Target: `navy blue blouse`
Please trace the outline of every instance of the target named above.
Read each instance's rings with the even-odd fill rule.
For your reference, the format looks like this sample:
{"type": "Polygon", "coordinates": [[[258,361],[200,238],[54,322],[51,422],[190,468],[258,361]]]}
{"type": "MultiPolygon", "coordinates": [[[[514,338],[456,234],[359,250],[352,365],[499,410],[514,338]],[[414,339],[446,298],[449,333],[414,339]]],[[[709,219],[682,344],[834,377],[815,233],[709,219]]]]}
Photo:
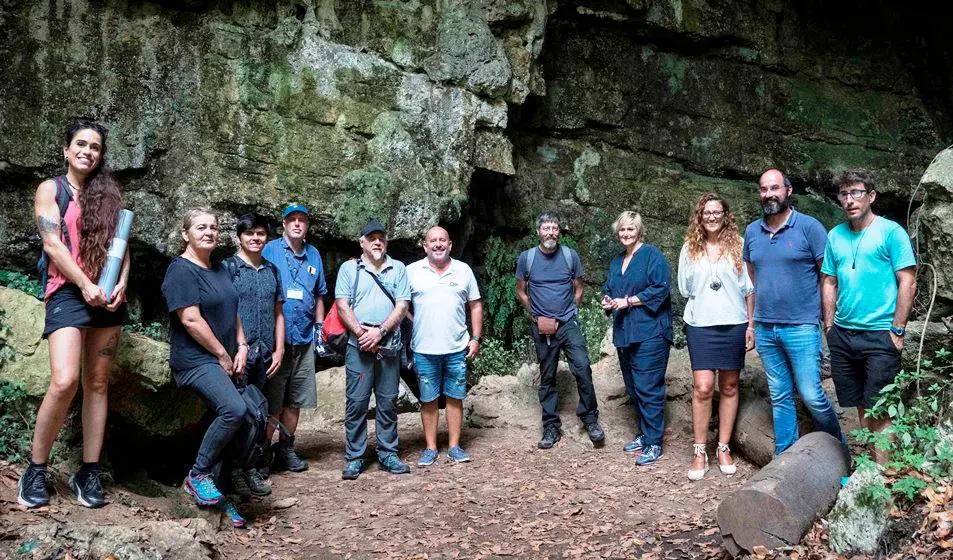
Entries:
{"type": "Polygon", "coordinates": [[[643,244],[633,255],[624,273],[622,272],[623,254],[615,256],[610,264],[607,278],[602,292],[612,298],[637,297],[643,304],[613,312],[613,344],[618,348],[645,341],[660,335],[671,344],[673,340],[670,291],[671,271],[669,264],[661,251],[653,245],[643,244]]]}

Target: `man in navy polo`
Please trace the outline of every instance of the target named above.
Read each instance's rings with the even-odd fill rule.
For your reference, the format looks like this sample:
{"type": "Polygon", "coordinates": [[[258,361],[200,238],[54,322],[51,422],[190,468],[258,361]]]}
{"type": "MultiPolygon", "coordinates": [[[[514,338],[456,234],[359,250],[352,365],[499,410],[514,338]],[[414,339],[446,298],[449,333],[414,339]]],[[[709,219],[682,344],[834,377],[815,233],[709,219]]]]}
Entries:
{"type": "Polygon", "coordinates": [[[823,225],[813,217],[797,212],[791,205],[792,185],[778,169],[770,169],[760,176],[759,188],[763,217],[747,226],[744,238],[743,258],[755,287],[755,343],[764,365],[771,397],[775,436],[775,455],[779,454],[795,443],[799,436],[794,397],[795,388],[813,417],[815,428],[830,434],[847,445],[830,401],[821,386],[820,372],[821,356],[821,334],[819,323],[821,315],[820,272],[828,235],[823,225]]]}
{"type": "MultiPolygon", "coordinates": [[[[316,408],[317,402],[313,344],[316,332],[320,333],[324,312],[323,297],[327,291],[322,259],[317,249],[306,242],[309,220],[308,208],[296,203],[288,206],[283,213],[283,236],[265,245],[263,256],[278,268],[285,297],[283,308],[285,323],[285,353],[280,369],[267,381],[264,391],[269,403],[269,415],[281,421],[291,435],[287,437],[280,433],[275,449],[275,468],[299,472],[308,469],[308,463],[300,458],[294,450],[294,439],[301,408],[316,408]]],[[[269,438],[274,431],[273,424],[269,423],[269,438]]]]}

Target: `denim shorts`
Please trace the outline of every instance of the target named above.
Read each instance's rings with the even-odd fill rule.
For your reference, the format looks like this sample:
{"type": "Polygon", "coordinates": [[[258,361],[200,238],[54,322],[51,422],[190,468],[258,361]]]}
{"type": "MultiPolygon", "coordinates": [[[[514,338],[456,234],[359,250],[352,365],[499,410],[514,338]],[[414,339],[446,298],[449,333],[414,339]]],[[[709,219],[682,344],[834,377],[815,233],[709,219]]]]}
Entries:
{"type": "Polygon", "coordinates": [[[420,401],[426,403],[437,400],[441,394],[462,401],[466,396],[467,365],[466,360],[466,349],[455,353],[438,355],[414,353],[415,363],[420,389],[420,401]]]}

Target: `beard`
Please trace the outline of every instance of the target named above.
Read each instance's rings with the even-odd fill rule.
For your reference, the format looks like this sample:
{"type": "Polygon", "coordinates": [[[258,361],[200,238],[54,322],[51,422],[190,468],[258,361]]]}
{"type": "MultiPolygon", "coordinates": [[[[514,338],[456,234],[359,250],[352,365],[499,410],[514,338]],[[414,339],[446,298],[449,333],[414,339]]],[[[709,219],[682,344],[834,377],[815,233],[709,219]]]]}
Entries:
{"type": "Polygon", "coordinates": [[[542,246],[547,250],[551,250],[556,248],[558,242],[554,239],[547,239],[542,241],[542,246]]]}
{"type": "Polygon", "coordinates": [[[790,207],[790,200],[786,198],[782,200],[770,199],[762,203],[762,207],[763,213],[767,216],[776,215],[785,211],[790,207]]]}
{"type": "Polygon", "coordinates": [[[380,260],[383,256],[385,251],[381,250],[373,249],[369,251],[372,256],[375,260],[380,260]]]}

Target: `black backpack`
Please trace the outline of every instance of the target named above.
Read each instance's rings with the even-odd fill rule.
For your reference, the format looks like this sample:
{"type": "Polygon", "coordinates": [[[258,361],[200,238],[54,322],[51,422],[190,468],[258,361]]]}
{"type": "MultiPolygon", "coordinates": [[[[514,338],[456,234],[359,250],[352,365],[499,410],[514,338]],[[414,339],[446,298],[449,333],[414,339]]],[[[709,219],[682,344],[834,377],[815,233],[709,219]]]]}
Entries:
{"type": "MultiPolygon", "coordinates": [[[[59,210],[60,222],[60,228],[65,240],[66,248],[71,251],[71,241],[65,219],[65,215],[67,211],[69,203],[72,199],[72,195],[65,176],[59,176],[54,179],[56,187],[55,199],[59,210]]],[[[48,280],[49,258],[45,251],[41,249],[41,254],[37,264],[37,269],[40,279],[39,290],[37,297],[42,299],[44,296],[48,280]]]]}
{"type": "Polygon", "coordinates": [[[286,437],[292,437],[286,428],[276,420],[271,420],[268,415],[268,402],[261,390],[255,385],[239,385],[237,388],[246,404],[246,411],[244,420],[232,440],[233,452],[233,467],[247,470],[258,467],[262,458],[269,449],[270,443],[266,434],[266,429],[270,421],[275,422],[278,429],[286,437]]]}

